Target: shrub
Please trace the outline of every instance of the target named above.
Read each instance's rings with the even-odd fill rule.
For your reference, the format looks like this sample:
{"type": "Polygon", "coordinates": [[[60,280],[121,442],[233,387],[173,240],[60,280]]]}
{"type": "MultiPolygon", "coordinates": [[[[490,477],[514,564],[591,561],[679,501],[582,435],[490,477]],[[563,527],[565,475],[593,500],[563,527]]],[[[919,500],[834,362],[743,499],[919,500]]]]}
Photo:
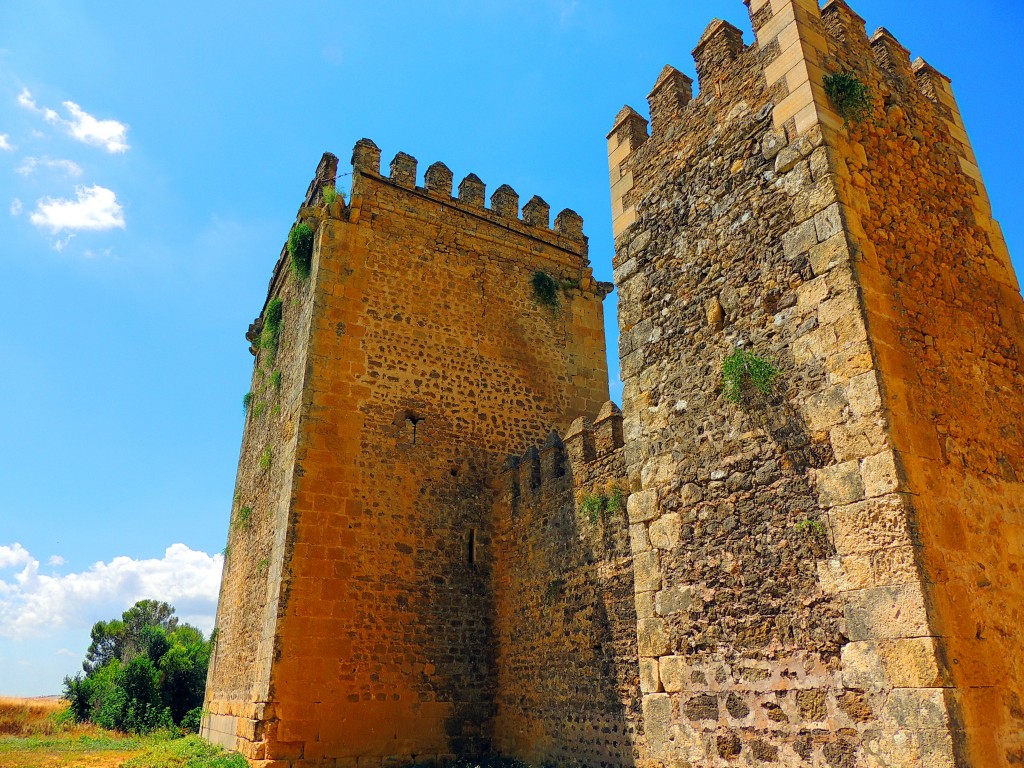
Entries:
{"type": "Polygon", "coordinates": [[[538,271],[533,274],[531,282],[535,299],[538,303],[549,307],[553,309],[557,309],[559,305],[559,285],[551,276],[542,271],[538,271]]]}
{"type": "Polygon", "coordinates": [[[723,390],[727,400],[735,404],[747,403],[756,396],[767,397],[771,395],[774,380],[781,374],[776,367],[769,362],[744,349],[737,349],[725,358],[722,368],[723,390]]]}
{"type": "Polygon", "coordinates": [[[187,712],[181,719],[180,726],[184,732],[195,734],[199,732],[201,725],[203,713],[202,707],[195,707],[187,712]]]}
{"type": "Polygon", "coordinates": [[[246,413],[250,408],[253,400],[254,394],[250,391],[243,396],[243,409],[246,413]]]}
{"type": "Polygon", "coordinates": [[[339,198],[339,194],[334,186],[324,186],[321,191],[322,196],[322,200],[325,206],[331,205],[339,198]]]}
{"type": "Polygon", "coordinates": [[[870,92],[867,86],[854,74],[848,72],[827,74],[824,80],[826,94],[838,113],[848,125],[862,122],[869,114],[872,106],[870,92]]]}
{"type": "Polygon", "coordinates": [[[277,354],[283,322],[283,301],[279,298],[274,298],[268,304],[264,312],[264,322],[261,334],[261,346],[268,351],[272,358],[277,354]]]}
{"type": "Polygon", "coordinates": [[[198,629],[187,624],[179,624],[170,605],[154,601],[140,601],[117,620],[97,623],[92,630],[93,641],[84,666],[86,673],[64,679],[64,695],[70,705],[69,711],[77,721],[89,721],[106,728],[137,733],[173,728],[202,702],[212,643],[206,640],[198,629]]]}
{"type": "Polygon", "coordinates": [[[291,229],[288,240],[287,247],[291,260],[292,271],[302,279],[308,278],[311,268],[314,238],[313,230],[307,224],[301,223],[291,229]]]}

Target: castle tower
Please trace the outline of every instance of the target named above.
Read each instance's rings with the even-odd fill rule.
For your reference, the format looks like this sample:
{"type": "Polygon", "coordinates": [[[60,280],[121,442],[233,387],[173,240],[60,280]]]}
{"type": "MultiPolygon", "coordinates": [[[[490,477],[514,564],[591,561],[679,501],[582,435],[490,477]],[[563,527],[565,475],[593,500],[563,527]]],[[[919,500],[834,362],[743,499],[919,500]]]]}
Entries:
{"type": "Polygon", "coordinates": [[[404,765],[489,751],[495,707],[494,509],[503,461],[582,417],[593,420],[609,397],[601,304],[610,287],[593,281],[580,216],[566,209],[551,224],[549,206],[537,196],[520,208],[516,191],[501,185],[485,206],[485,185],[471,173],[452,196],[452,174],[442,163],[431,165],[419,187],[416,160],[401,152],[382,175],[378,147],[364,138],[354,148],[350,199],[325,202],[337,174],[337,158],[326,154],[299,213],[292,239],[311,235],[311,261],[293,268],[285,250],[275,269],[264,311],[249,333],[256,355],[217,621],[218,636],[208,680],[204,737],[245,754],[254,765],[404,765]]]}
{"type": "Polygon", "coordinates": [[[787,765],[1000,768],[1024,763],[1024,304],[948,79],[908,51],[884,28],[868,38],[862,19],[842,0],[747,0],[756,39],[745,46],[740,29],[715,21],[694,49],[700,92],[694,99],[688,78],[668,67],[649,96],[651,123],[630,107],[619,112],[609,137],[624,398],[625,460],[634,492],[629,501],[646,748],[652,765],[787,765]]]}

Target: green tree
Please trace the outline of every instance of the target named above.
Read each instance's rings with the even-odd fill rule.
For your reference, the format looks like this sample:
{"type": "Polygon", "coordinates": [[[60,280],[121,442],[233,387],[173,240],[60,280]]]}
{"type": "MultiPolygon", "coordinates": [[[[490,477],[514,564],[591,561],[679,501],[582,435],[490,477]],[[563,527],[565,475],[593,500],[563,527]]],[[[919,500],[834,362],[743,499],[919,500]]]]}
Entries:
{"type": "Polygon", "coordinates": [[[172,605],[145,599],[123,613],[119,620],[97,622],[93,627],[82,674],[64,679],[64,695],[70,701],[72,714],[79,721],[90,720],[104,727],[131,732],[147,732],[154,729],[179,725],[195,731],[199,720],[212,644],[196,627],[179,623],[172,605]]]}

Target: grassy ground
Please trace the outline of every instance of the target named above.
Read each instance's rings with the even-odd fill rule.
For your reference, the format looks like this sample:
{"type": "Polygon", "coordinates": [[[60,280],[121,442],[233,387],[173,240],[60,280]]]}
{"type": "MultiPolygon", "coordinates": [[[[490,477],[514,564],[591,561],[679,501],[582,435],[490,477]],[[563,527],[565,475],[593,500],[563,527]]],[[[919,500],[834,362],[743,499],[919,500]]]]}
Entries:
{"type": "Polygon", "coordinates": [[[88,725],[69,723],[66,714],[67,703],[54,699],[16,699],[0,697],[0,767],[5,768],[247,768],[247,762],[239,756],[226,753],[194,736],[174,737],[166,733],[147,736],[127,736],[88,725]]]}

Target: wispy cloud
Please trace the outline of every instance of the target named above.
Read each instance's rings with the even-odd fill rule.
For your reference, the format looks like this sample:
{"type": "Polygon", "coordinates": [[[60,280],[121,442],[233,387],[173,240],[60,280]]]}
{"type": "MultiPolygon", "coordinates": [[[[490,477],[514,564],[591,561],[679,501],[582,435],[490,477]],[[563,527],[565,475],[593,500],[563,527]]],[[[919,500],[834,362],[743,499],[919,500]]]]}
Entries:
{"type": "Polygon", "coordinates": [[[49,635],[66,628],[87,627],[98,620],[112,618],[140,599],[164,600],[172,604],[183,619],[206,629],[212,627],[224,557],[193,550],[183,544],[175,544],[167,548],[162,558],[140,559],[118,556],[108,563],[98,562],[81,572],[61,575],[39,574],[39,562],[19,544],[0,546],[0,571],[7,570],[8,574],[0,573],[0,637],[22,639],[49,635]]]}
{"type": "Polygon", "coordinates": [[[48,565],[55,567],[59,567],[67,564],[67,562],[65,558],[59,555],[52,555],[48,560],[48,565]]]}
{"type": "Polygon", "coordinates": [[[71,177],[77,178],[82,176],[83,172],[82,167],[73,161],[64,159],[53,160],[46,157],[41,158],[29,157],[25,157],[20,165],[14,169],[16,173],[27,176],[32,174],[40,167],[61,171],[71,177]]]}
{"type": "Polygon", "coordinates": [[[14,198],[10,205],[9,211],[12,216],[19,216],[23,211],[23,206],[22,201],[18,198],[14,198]]]}
{"type": "Polygon", "coordinates": [[[0,150],[7,151],[14,151],[15,147],[10,143],[10,139],[9,134],[0,134],[0,150]]]}
{"type": "Polygon", "coordinates": [[[113,119],[98,119],[84,110],[76,103],[69,100],[62,103],[70,119],[63,118],[53,109],[39,106],[28,89],[23,89],[18,98],[18,102],[23,108],[43,116],[46,121],[62,128],[75,139],[84,143],[102,148],[111,153],[124,153],[130,148],[127,139],[128,125],[113,119]]]}
{"type": "Polygon", "coordinates": [[[45,198],[38,201],[36,209],[30,216],[31,223],[40,228],[48,229],[54,233],[69,231],[103,231],[117,228],[124,229],[126,225],[122,206],[118,203],[116,195],[113,191],[97,185],[89,187],[82,186],[76,187],[76,199],[45,198]]]}

